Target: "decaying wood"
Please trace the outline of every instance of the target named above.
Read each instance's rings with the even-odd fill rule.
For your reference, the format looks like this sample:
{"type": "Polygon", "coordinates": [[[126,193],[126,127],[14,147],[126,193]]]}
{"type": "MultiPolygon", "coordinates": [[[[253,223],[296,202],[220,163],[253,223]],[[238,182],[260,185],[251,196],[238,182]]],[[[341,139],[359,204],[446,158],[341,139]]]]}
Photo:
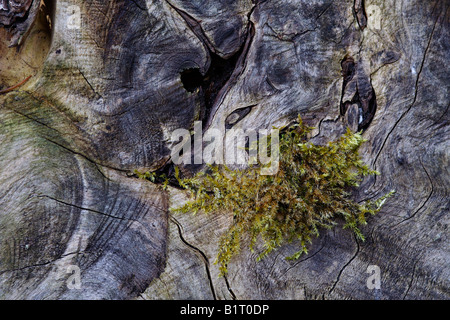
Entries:
{"type": "Polygon", "coordinates": [[[41,0],[1,0],[0,5],[0,25],[9,29],[9,33],[11,38],[9,47],[15,47],[23,43],[25,39],[28,35],[32,27],[36,20],[39,10],[41,4],[41,0]]]}
{"type": "MultiPolygon", "coordinates": [[[[32,74],[30,81],[0,96],[0,295],[4,299],[354,299],[448,299],[450,271],[449,224],[449,71],[449,1],[351,1],[347,0],[277,1],[118,0],[114,1],[47,0],[40,4],[40,14],[27,18],[0,11],[0,91],[13,86],[32,74]],[[365,161],[381,175],[366,179],[354,196],[359,200],[374,199],[395,188],[396,193],[363,230],[367,241],[359,241],[346,230],[324,231],[310,246],[309,254],[294,262],[283,259],[295,252],[295,244],[284,246],[257,263],[258,252],[244,251],[232,261],[227,277],[221,277],[214,262],[219,238],[233,220],[226,212],[213,215],[174,215],[167,210],[183,202],[186,195],[175,187],[165,190],[149,181],[137,179],[132,171],[170,171],[170,133],[177,128],[192,129],[194,121],[202,121],[204,130],[214,127],[225,133],[229,128],[258,129],[287,125],[300,114],[309,125],[316,126],[311,140],[320,144],[337,137],[348,127],[364,131],[366,142],[361,153],[365,161]],[[369,265],[380,266],[381,289],[369,289],[366,283],[369,265]],[[68,287],[73,265],[80,270],[81,288],[68,287]],[[18,29],[29,33],[18,48],[8,48],[18,29]]],[[[38,1],[19,2],[32,8],[38,1]]],[[[184,165],[184,174],[195,169],[184,165]]]]}

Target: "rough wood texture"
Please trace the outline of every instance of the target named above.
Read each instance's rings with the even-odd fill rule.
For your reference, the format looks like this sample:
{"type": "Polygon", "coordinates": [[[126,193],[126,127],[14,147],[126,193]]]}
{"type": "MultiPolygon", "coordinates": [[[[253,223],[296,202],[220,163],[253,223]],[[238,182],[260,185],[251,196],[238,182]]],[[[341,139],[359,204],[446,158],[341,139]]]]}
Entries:
{"type": "Polygon", "coordinates": [[[94,1],[49,1],[21,27],[4,8],[0,17],[0,90],[11,87],[32,74],[30,81],[0,98],[0,298],[7,299],[285,299],[450,299],[449,197],[449,61],[449,1],[370,1],[322,0],[212,1],[172,0],[94,1]],[[219,237],[232,221],[229,214],[172,216],[168,211],[169,205],[179,205],[186,196],[176,188],[165,189],[131,175],[133,170],[170,170],[170,133],[177,128],[191,129],[195,120],[203,121],[204,128],[214,127],[224,131],[230,128],[256,129],[287,124],[300,115],[315,128],[313,142],[322,143],[339,136],[348,125],[354,130],[363,129],[367,141],[361,155],[382,175],[365,180],[356,196],[360,200],[375,198],[394,188],[397,192],[363,230],[368,239],[362,243],[342,229],[325,232],[311,244],[310,253],[293,262],[283,259],[294,252],[296,244],[284,246],[257,264],[256,254],[246,250],[232,261],[227,278],[220,278],[214,261],[219,237]],[[370,290],[366,285],[368,265],[381,267],[381,288],[370,290]],[[81,269],[81,289],[68,289],[70,265],[81,269]],[[15,48],[7,48],[19,28],[30,35],[15,48]]]}

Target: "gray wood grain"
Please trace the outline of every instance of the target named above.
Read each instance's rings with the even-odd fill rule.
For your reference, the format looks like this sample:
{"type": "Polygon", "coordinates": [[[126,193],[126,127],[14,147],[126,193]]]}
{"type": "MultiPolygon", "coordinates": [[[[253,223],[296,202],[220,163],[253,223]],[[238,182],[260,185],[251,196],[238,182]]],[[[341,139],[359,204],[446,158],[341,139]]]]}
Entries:
{"type": "MultiPolygon", "coordinates": [[[[344,0],[290,1],[194,1],[172,0],[94,1],[62,0],[55,3],[47,58],[36,67],[30,82],[0,97],[0,299],[433,299],[449,299],[450,257],[449,238],[449,71],[449,17],[447,1],[348,1],[344,0]],[[179,128],[192,129],[195,121],[202,121],[204,128],[217,128],[225,134],[228,128],[257,129],[290,124],[299,115],[314,128],[312,142],[324,143],[339,136],[348,126],[354,130],[364,129],[363,159],[382,174],[365,180],[354,196],[360,201],[379,197],[394,188],[397,192],[363,230],[367,241],[361,242],[346,230],[323,231],[312,243],[308,254],[293,262],[283,259],[296,251],[295,244],[284,246],[257,263],[255,253],[245,250],[233,260],[224,279],[214,263],[219,238],[233,220],[226,211],[211,215],[172,215],[167,209],[185,202],[186,194],[172,186],[165,190],[151,182],[137,179],[131,172],[170,168],[171,131],[179,128]],[[366,284],[369,265],[381,268],[381,289],[369,289],[366,284]],[[81,289],[68,289],[70,265],[81,268],[81,289]],[[73,26],[73,4],[80,9],[79,28],[73,26]]],[[[0,84],[4,88],[14,69],[0,68],[0,84]]],[[[184,174],[198,169],[184,165],[184,174]]],[[[4,55],[0,63],[15,64],[4,55]]]]}

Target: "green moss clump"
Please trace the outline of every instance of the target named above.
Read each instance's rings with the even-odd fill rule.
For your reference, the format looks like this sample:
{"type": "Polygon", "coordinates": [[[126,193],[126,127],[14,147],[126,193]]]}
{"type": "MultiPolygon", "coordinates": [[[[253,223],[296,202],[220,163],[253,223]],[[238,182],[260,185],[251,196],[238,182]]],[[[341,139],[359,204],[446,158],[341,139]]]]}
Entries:
{"type": "Polygon", "coordinates": [[[268,176],[259,174],[259,168],[255,166],[242,170],[231,170],[225,166],[211,166],[208,173],[202,172],[191,178],[181,179],[176,175],[180,185],[192,193],[194,199],[172,211],[186,213],[214,213],[226,211],[233,213],[234,219],[228,231],[222,236],[216,262],[220,265],[220,270],[223,275],[227,273],[227,266],[233,256],[239,253],[244,239],[251,239],[249,244],[252,251],[257,241],[262,241],[264,250],[257,259],[262,258],[281,245],[295,241],[299,243],[299,250],[287,259],[295,259],[308,252],[307,247],[314,236],[318,236],[320,228],[330,229],[337,224],[337,219],[344,220],[344,227],[353,231],[359,239],[365,240],[358,226],[366,224],[366,216],[377,214],[385,200],[393,191],[376,200],[358,203],[351,199],[350,192],[352,188],[358,187],[364,176],[378,174],[361,161],[358,150],[364,140],[360,133],[353,133],[349,130],[336,141],[323,145],[315,145],[307,141],[307,136],[312,128],[305,126],[299,116],[298,123],[282,131],[280,138],[280,150],[279,169],[276,175],[268,176]]]}

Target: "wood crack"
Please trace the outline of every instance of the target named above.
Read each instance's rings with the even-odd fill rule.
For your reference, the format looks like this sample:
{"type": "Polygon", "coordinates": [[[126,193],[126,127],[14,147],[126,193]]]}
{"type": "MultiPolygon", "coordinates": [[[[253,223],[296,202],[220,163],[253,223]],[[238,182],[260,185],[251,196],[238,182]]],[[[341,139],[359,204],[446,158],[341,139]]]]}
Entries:
{"type": "Polygon", "coordinates": [[[422,162],[420,158],[419,157],[419,161],[424,171],[425,172],[430,183],[431,189],[428,195],[423,203],[416,209],[412,215],[406,218],[395,225],[392,227],[396,227],[401,224],[415,217],[417,213],[423,209],[430,199],[432,195],[434,192],[434,188],[433,181],[430,176],[428,172],[422,162]]]}
{"type": "Polygon", "coordinates": [[[227,289],[229,292],[232,298],[232,300],[237,300],[237,298],[232,289],[229,283],[228,279],[226,275],[222,276],[224,277],[227,288],[227,289]]]}
{"type": "Polygon", "coordinates": [[[189,28],[205,47],[206,47],[207,51],[214,52],[212,53],[217,53],[216,49],[215,48],[209,39],[202,27],[200,22],[198,21],[186,12],[177,7],[170,2],[171,1],[166,0],[165,2],[183,18],[189,28]]]}
{"type": "MultiPolygon", "coordinates": [[[[125,173],[128,173],[128,170],[113,167],[102,164],[91,159],[85,155],[81,153],[71,149],[57,142],[52,140],[45,137],[42,139],[44,139],[64,149],[69,152],[80,156],[84,158],[88,161],[96,165],[114,170],[125,173]]],[[[103,172],[97,167],[98,171],[102,174],[102,176],[108,180],[110,180],[109,178],[105,176],[103,172]]]]}
{"type": "Polygon", "coordinates": [[[132,3],[139,9],[143,11],[148,12],[148,10],[140,5],[140,4],[137,3],[136,0],[131,0],[132,3]]]}
{"type": "Polygon", "coordinates": [[[4,89],[0,90],[0,95],[8,93],[18,88],[26,83],[32,76],[31,75],[29,76],[19,83],[11,87],[4,89]]]}
{"type": "MultiPolygon", "coordinates": [[[[415,87],[413,100],[409,107],[402,114],[398,120],[396,121],[384,140],[382,145],[374,160],[373,166],[376,171],[376,164],[378,159],[388,140],[398,125],[410,111],[416,102],[418,94],[420,77],[421,75],[432,40],[436,27],[438,21],[441,15],[438,15],[434,24],[424,52],[423,58],[419,69],[415,83],[415,87]]],[[[376,175],[374,178],[374,185],[376,182],[376,175]]]]}
{"type": "Polygon", "coordinates": [[[189,92],[194,92],[196,88],[201,88],[201,95],[203,93],[204,103],[200,117],[203,122],[203,131],[207,130],[211,121],[227,93],[241,73],[245,64],[247,54],[250,42],[254,35],[254,26],[250,18],[256,6],[255,4],[247,15],[248,19],[247,29],[245,39],[239,49],[230,57],[225,58],[221,56],[222,52],[217,49],[206,34],[202,27],[200,22],[183,10],[177,7],[170,2],[166,0],[167,4],[181,16],[189,28],[204,46],[209,53],[210,61],[210,65],[208,71],[204,74],[200,73],[200,69],[192,69],[184,70],[181,75],[181,79],[185,88],[189,92]]]}
{"type": "Polygon", "coordinates": [[[299,265],[299,264],[312,258],[319,253],[320,253],[325,246],[325,244],[323,244],[317,251],[303,259],[294,263],[293,265],[286,269],[286,271],[279,277],[282,277],[289,271],[299,265]]]}
{"type": "Polygon", "coordinates": [[[417,259],[414,264],[413,267],[411,278],[406,291],[403,297],[402,296],[402,300],[406,300],[405,299],[408,294],[410,290],[411,289],[415,274],[416,270],[416,266],[419,261],[419,259],[417,259]]]}
{"type": "Polygon", "coordinates": [[[210,286],[211,292],[214,300],[218,300],[217,299],[214,286],[212,279],[210,270],[209,261],[206,255],[203,251],[186,241],[184,237],[183,238],[182,226],[171,214],[170,218],[170,222],[171,220],[177,227],[178,232],[180,239],[185,245],[198,254],[199,254],[204,264],[206,272],[210,286]]]}
{"type": "Polygon", "coordinates": [[[116,216],[103,212],[93,209],[80,206],[70,203],[64,201],[47,195],[40,195],[35,197],[40,198],[47,198],[56,202],[82,210],[94,213],[111,218],[120,220],[125,221],[129,221],[136,222],[142,224],[141,222],[135,219],[131,218],[120,217],[116,216]]]}
{"type": "Polygon", "coordinates": [[[73,252],[64,254],[57,258],[49,261],[34,264],[18,268],[5,270],[0,271],[0,275],[1,275],[8,272],[15,272],[24,270],[32,268],[40,267],[45,266],[51,264],[68,256],[78,254],[87,254],[90,252],[86,252],[76,251],[77,252],[73,252]]]}
{"type": "Polygon", "coordinates": [[[355,235],[355,240],[357,247],[355,254],[351,257],[351,258],[342,268],[339,272],[336,280],[332,287],[329,291],[328,294],[330,295],[334,290],[336,286],[340,280],[340,278],[343,272],[357,256],[360,250],[360,247],[355,235]]]}
{"type": "Polygon", "coordinates": [[[232,87],[242,74],[245,68],[247,59],[248,52],[254,37],[255,33],[255,28],[253,22],[249,19],[249,25],[247,33],[246,38],[243,45],[237,54],[238,56],[237,61],[230,76],[218,92],[216,97],[213,101],[210,107],[209,115],[205,118],[204,131],[205,131],[210,127],[212,120],[215,116],[221,104],[232,87]]]}
{"type": "Polygon", "coordinates": [[[94,95],[98,96],[102,99],[103,99],[102,95],[97,92],[93,87],[84,74],[79,68],[78,71],[90,88],[94,94],[94,95]]]}

